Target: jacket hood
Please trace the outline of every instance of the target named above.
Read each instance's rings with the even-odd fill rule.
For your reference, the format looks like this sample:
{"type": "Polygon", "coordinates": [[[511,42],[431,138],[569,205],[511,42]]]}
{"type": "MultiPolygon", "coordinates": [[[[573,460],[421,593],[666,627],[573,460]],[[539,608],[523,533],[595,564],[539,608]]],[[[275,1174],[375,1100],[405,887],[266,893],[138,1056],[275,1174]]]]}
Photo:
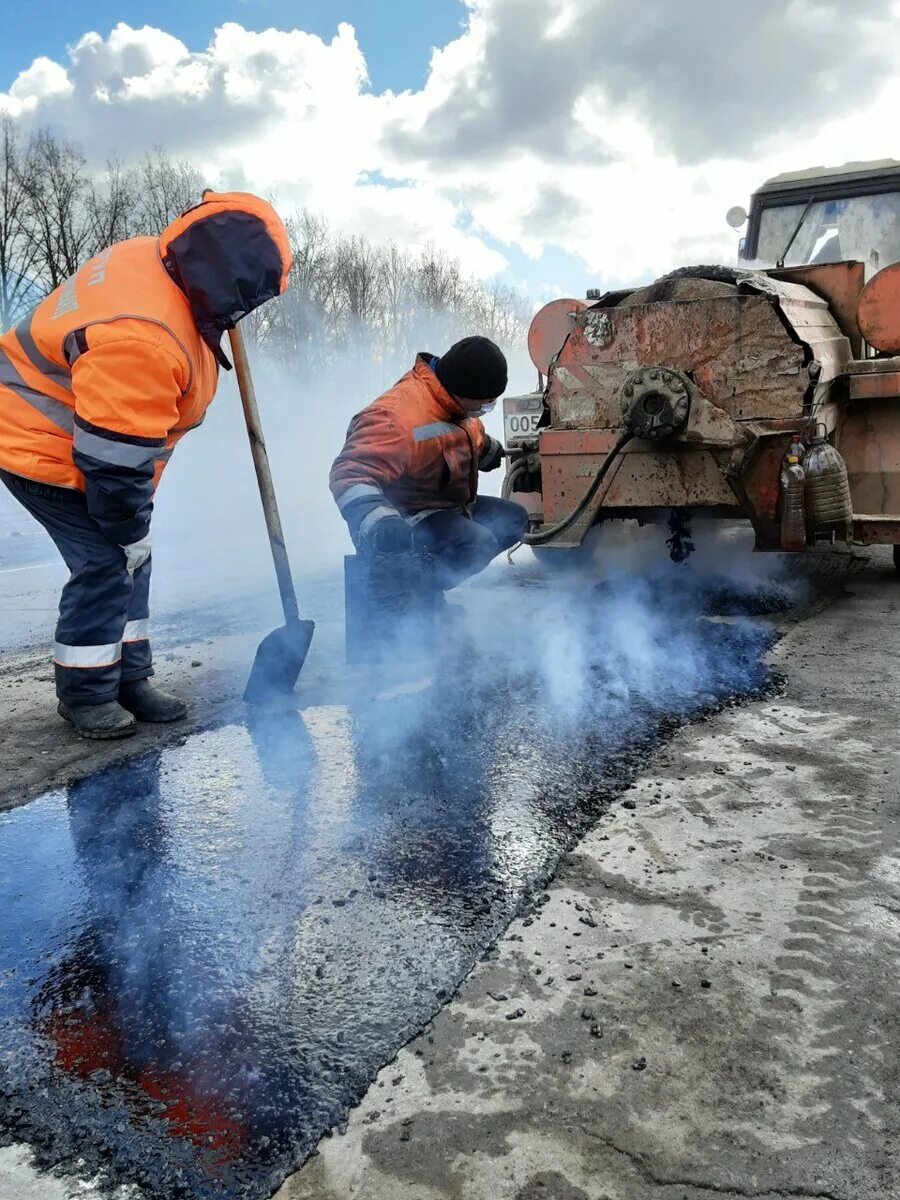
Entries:
{"type": "Polygon", "coordinates": [[[287,289],[292,257],[285,225],[267,201],[246,192],[218,193],[206,191],[201,202],[184,213],[164,230],[159,240],[160,254],[166,270],[186,295],[201,335],[223,366],[231,367],[220,346],[223,332],[233,327],[240,319],[287,289]]]}

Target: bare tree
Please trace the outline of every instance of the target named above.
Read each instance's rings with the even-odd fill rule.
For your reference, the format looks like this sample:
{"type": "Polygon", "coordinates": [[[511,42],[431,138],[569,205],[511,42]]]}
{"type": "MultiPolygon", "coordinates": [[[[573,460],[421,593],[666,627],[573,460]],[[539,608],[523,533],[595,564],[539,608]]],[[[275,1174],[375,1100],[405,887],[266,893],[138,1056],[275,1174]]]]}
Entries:
{"type": "Polygon", "coordinates": [[[382,254],[382,289],[384,308],[384,333],[388,345],[391,362],[397,364],[411,358],[416,348],[411,345],[410,336],[414,334],[414,285],[412,260],[409,253],[392,240],[384,248],[382,254]]]}
{"type": "Polygon", "coordinates": [[[102,183],[92,179],[89,183],[85,200],[91,238],[90,253],[94,253],[139,232],[139,224],[137,198],[138,183],[134,173],[125,168],[117,158],[108,161],[105,178],[102,183]]]}
{"type": "Polygon", "coordinates": [[[426,343],[419,349],[439,349],[455,340],[460,334],[477,332],[471,317],[473,302],[477,296],[478,286],[474,281],[464,278],[460,262],[430,244],[422,250],[415,265],[414,276],[414,293],[416,302],[417,324],[426,343]]]}
{"type": "Polygon", "coordinates": [[[15,128],[10,118],[4,117],[0,125],[0,332],[12,326],[42,294],[32,278],[35,265],[36,249],[29,234],[30,198],[31,191],[27,175],[29,165],[20,145],[15,128]]]}
{"type": "Polygon", "coordinates": [[[418,298],[428,311],[434,313],[449,312],[461,308],[467,298],[465,294],[466,287],[459,262],[436,248],[432,243],[423,248],[416,265],[415,278],[415,288],[418,298]]]}
{"type": "Polygon", "coordinates": [[[30,141],[24,175],[29,202],[28,234],[38,278],[49,292],[74,273],[92,252],[91,224],[85,201],[90,184],[86,160],[80,148],[71,142],[58,140],[49,130],[42,130],[30,141]]]}
{"type": "MultiPolygon", "coordinates": [[[[293,255],[289,289],[279,302],[258,308],[245,322],[246,334],[289,371],[310,378],[325,370],[344,372],[362,392],[410,364],[417,349],[440,351],[463,333],[483,332],[507,348],[523,341],[528,313],[524,299],[511,289],[497,284],[485,285],[464,275],[459,261],[431,245],[415,257],[394,241],[380,247],[358,234],[334,236],[323,217],[302,209],[286,222],[293,255]]],[[[81,148],[43,129],[23,147],[9,118],[0,123],[0,326],[9,327],[43,295],[74,273],[89,257],[114,242],[142,233],[155,235],[202,196],[202,176],[189,162],[172,160],[159,146],[133,168],[113,158],[101,174],[90,169],[81,148]]]]}
{"type": "Polygon", "coordinates": [[[277,305],[270,305],[259,311],[269,317],[268,339],[277,358],[285,365],[304,374],[311,374],[326,367],[333,339],[335,303],[335,258],[333,244],[327,223],[319,216],[304,209],[286,222],[293,258],[289,288],[277,305]]]}
{"type": "Polygon", "coordinates": [[[483,335],[489,337],[500,345],[510,346],[525,341],[529,320],[529,309],[526,299],[510,287],[495,282],[478,289],[475,299],[475,310],[473,314],[475,325],[483,335]]]}
{"type": "Polygon", "coordinates": [[[156,146],[152,152],[147,153],[139,167],[138,176],[138,193],[135,224],[139,232],[156,236],[183,212],[200,201],[204,187],[202,176],[191,164],[183,160],[174,162],[161,147],[156,146]]]}
{"type": "Polygon", "coordinates": [[[370,346],[373,334],[378,328],[382,314],[383,284],[382,252],[361,236],[355,235],[338,241],[335,257],[335,273],[336,299],[346,327],[346,335],[357,352],[370,346]]]}

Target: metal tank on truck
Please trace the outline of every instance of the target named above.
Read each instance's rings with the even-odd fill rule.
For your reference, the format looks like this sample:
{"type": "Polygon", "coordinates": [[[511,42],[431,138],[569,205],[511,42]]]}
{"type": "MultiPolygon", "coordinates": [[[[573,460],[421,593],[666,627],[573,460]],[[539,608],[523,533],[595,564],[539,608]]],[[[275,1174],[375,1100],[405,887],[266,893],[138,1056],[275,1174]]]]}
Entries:
{"type": "Polygon", "coordinates": [[[529,351],[539,373],[539,391],[504,401],[505,432],[510,455],[504,491],[528,508],[532,520],[527,542],[558,563],[578,550],[592,526],[615,519],[669,520],[675,534],[690,515],[750,522],[758,551],[782,551],[783,468],[788,457],[804,457],[806,538],[788,541],[795,554],[825,541],[894,544],[894,562],[900,569],[900,162],[882,161],[777,176],[754,193],[749,213],[732,208],[728,223],[745,229],[737,266],[698,266],[677,270],[647,286],[551,302],[535,315],[529,334],[529,351]]]}

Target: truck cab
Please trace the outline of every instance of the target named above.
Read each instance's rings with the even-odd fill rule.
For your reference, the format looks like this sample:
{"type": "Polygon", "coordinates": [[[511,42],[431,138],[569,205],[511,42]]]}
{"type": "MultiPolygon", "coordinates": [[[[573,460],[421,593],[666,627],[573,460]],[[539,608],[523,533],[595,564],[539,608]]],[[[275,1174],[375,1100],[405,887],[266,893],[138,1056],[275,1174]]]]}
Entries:
{"type": "Polygon", "coordinates": [[[739,261],[761,267],[790,268],[850,261],[862,262],[867,280],[884,267],[900,261],[900,161],[887,159],[864,163],[849,163],[834,168],[815,168],[778,175],[764,183],[752,196],[749,215],[733,209],[733,223],[739,226],[746,220],[747,228],[739,247],[739,261]]]}

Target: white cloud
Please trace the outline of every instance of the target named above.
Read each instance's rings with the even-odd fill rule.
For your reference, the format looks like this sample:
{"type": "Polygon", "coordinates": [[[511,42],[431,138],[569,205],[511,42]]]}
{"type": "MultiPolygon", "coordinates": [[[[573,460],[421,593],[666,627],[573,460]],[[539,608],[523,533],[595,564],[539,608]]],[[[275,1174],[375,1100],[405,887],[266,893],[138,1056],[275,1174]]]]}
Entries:
{"type": "Polygon", "coordinates": [[[436,58],[419,107],[389,133],[394,149],[415,159],[470,160],[488,155],[503,160],[523,150],[576,161],[591,146],[595,158],[607,151],[602,124],[588,129],[591,108],[597,107],[604,123],[622,115],[639,118],[663,149],[682,162],[698,162],[731,150],[736,134],[750,150],[788,121],[798,128],[813,128],[827,118],[864,107],[879,92],[879,80],[896,69],[896,0],[759,0],[743,4],[709,0],[643,0],[639,5],[591,0],[468,0],[472,15],[467,34],[436,58]]]}
{"type": "MultiPolygon", "coordinates": [[[[329,41],[300,30],[251,32],[232,22],[218,28],[204,49],[192,49],[163,30],[119,25],[106,37],[87,31],[62,64],[38,58],[0,96],[0,106],[28,127],[46,123],[83,144],[98,165],[113,151],[127,159],[158,143],[196,163],[210,183],[274,193],[283,208],[309,204],[343,230],[418,246],[433,240],[483,276],[504,268],[504,245],[536,258],[549,246],[579,256],[601,284],[624,284],[686,262],[733,256],[735,240],[722,215],[768,176],[780,170],[855,158],[900,156],[897,0],[761,0],[741,5],[712,0],[647,0],[640,6],[582,0],[468,0],[471,18],[461,36],[434,52],[425,88],[400,94],[370,92],[364,54],[351,27],[342,23],[329,41]]],[[[556,266],[545,290],[566,289],[556,266]]]]}
{"type": "Polygon", "coordinates": [[[45,57],[39,57],[26,69],[20,73],[6,96],[0,94],[0,111],[5,110],[15,117],[20,117],[39,109],[44,102],[60,96],[66,96],[72,92],[73,86],[64,67],[45,57]]]}
{"type": "Polygon", "coordinates": [[[303,203],[324,213],[335,226],[349,232],[362,231],[380,240],[394,238],[414,248],[434,241],[462,259],[467,269],[483,277],[503,270],[505,258],[476,235],[463,229],[465,215],[457,201],[426,181],[409,180],[396,187],[376,177],[382,160],[377,147],[383,124],[396,102],[394,97],[369,95],[366,63],[351,26],[342,23],[330,42],[299,30],[250,32],[231,22],[216,30],[206,50],[194,51],[166,32],[148,27],[136,30],[121,22],[106,38],[89,31],[71,49],[66,67],[42,58],[21,74],[6,95],[0,94],[0,107],[30,126],[45,124],[84,144],[91,160],[99,164],[113,153],[127,160],[160,143],[175,157],[189,157],[212,185],[241,186],[275,196],[286,210],[303,203]]]}

